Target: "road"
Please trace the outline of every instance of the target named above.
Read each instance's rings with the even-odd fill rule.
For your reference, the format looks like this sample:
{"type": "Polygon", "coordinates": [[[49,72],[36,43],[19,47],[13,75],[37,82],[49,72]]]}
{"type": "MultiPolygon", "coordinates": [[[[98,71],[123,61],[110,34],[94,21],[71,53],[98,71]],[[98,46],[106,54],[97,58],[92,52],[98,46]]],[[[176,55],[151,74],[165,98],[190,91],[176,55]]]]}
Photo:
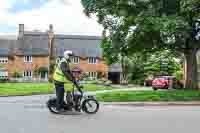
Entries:
{"type": "Polygon", "coordinates": [[[26,97],[20,97],[0,98],[0,132],[3,133],[71,133],[134,133],[180,133],[199,132],[200,114],[200,107],[195,106],[185,107],[139,107],[127,106],[107,105],[101,106],[101,110],[95,115],[80,114],[66,115],[54,115],[48,112],[44,105],[49,96],[28,96],[26,97]]]}

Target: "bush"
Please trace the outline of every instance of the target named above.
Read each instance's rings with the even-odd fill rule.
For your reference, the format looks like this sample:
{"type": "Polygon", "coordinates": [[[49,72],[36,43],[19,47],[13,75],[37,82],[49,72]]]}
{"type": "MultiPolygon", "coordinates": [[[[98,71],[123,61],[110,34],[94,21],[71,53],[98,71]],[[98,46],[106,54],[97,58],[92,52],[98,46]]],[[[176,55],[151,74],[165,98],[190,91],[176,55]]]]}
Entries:
{"type": "Polygon", "coordinates": [[[109,86],[112,84],[112,81],[103,79],[99,79],[101,80],[97,80],[97,84],[109,86]]]}
{"type": "Polygon", "coordinates": [[[106,82],[102,80],[98,80],[97,83],[98,84],[104,84],[106,82]]]}
{"type": "Polygon", "coordinates": [[[144,81],[145,83],[144,79],[135,79],[137,80],[133,80],[129,81],[130,84],[143,85],[144,85],[144,81]]]}
{"type": "Polygon", "coordinates": [[[182,71],[178,71],[173,75],[175,76],[177,80],[182,80],[183,79],[183,75],[182,71]]]}
{"type": "Polygon", "coordinates": [[[83,73],[80,74],[80,80],[84,81],[82,80],[88,80],[89,77],[88,74],[83,72],[83,73]]]}
{"type": "Polygon", "coordinates": [[[12,76],[14,78],[21,78],[22,77],[22,73],[21,75],[20,73],[15,71],[12,76]]]}

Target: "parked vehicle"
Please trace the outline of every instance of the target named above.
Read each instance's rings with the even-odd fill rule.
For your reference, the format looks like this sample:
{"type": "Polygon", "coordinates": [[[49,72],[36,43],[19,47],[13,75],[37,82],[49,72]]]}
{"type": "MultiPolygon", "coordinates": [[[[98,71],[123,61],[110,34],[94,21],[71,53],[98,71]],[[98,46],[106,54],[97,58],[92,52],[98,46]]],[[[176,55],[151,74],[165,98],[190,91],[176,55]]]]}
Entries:
{"type": "MultiPolygon", "coordinates": [[[[64,101],[64,109],[67,111],[76,110],[74,111],[80,112],[82,111],[89,114],[93,114],[97,112],[99,109],[99,104],[97,100],[96,100],[94,96],[90,95],[84,95],[82,91],[80,92],[75,92],[75,85],[73,85],[73,87],[72,92],[67,92],[64,101]]],[[[50,98],[47,102],[47,106],[50,112],[54,113],[55,114],[59,114],[56,109],[56,97],[52,98],[50,98]]],[[[81,87],[77,90],[81,90],[83,88],[81,87]]]]}
{"type": "Polygon", "coordinates": [[[170,84],[172,88],[177,89],[182,88],[183,86],[183,84],[179,81],[175,78],[177,77],[171,76],[160,76],[156,78],[152,81],[152,87],[154,90],[161,89],[168,89],[170,88],[170,84]]]}
{"type": "Polygon", "coordinates": [[[152,87],[154,90],[161,89],[168,89],[169,85],[169,80],[167,78],[163,77],[159,77],[155,78],[152,82],[152,87]]]}

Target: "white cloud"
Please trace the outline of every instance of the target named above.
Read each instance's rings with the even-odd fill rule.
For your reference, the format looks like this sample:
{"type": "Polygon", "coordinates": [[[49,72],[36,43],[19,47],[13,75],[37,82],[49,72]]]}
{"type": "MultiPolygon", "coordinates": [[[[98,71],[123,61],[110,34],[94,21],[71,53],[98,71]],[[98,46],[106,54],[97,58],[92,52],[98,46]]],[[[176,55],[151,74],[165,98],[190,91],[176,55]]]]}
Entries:
{"type": "MultiPolygon", "coordinates": [[[[95,18],[90,19],[88,18],[84,15],[82,6],[80,2],[80,0],[50,0],[45,4],[39,8],[27,11],[19,12],[15,14],[12,14],[4,11],[3,13],[0,13],[0,23],[2,23],[6,24],[10,26],[18,26],[19,22],[25,24],[26,29],[31,30],[37,29],[38,30],[46,31],[48,28],[49,24],[53,24],[54,25],[54,29],[56,33],[74,34],[95,35],[101,35],[102,29],[102,27],[97,23],[95,18]]],[[[5,6],[7,4],[7,8],[10,8],[10,4],[12,7],[12,3],[7,3],[5,2],[5,6]]],[[[5,0],[5,1],[9,1],[10,0],[5,0]]]]}
{"type": "Polygon", "coordinates": [[[0,11],[5,11],[10,8],[11,8],[15,1],[16,0],[1,0],[0,9],[0,11]]]}

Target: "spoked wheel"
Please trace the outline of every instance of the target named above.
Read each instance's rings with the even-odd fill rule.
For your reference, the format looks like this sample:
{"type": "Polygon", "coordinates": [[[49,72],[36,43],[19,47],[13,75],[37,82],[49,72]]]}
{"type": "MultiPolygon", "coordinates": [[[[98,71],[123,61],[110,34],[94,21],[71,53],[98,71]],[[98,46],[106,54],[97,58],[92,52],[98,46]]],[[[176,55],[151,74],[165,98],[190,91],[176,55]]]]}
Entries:
{"type": "Polygon", "coordinates": [[[53,99],[49,99],[47,102],[47,106],[50,112],[56,114],[58,114],[58,111],[56,109],[56,98],[51,98],[53,99]]]}
{"type": "Polygon", "coordinates": [[[83,101],[82,106],[82,110],[87,113],[90,114],[94,114],[98,112],[99,108],[99,102],[98,104],[97,100],[93,99],[87,99],[83,101]]]}

